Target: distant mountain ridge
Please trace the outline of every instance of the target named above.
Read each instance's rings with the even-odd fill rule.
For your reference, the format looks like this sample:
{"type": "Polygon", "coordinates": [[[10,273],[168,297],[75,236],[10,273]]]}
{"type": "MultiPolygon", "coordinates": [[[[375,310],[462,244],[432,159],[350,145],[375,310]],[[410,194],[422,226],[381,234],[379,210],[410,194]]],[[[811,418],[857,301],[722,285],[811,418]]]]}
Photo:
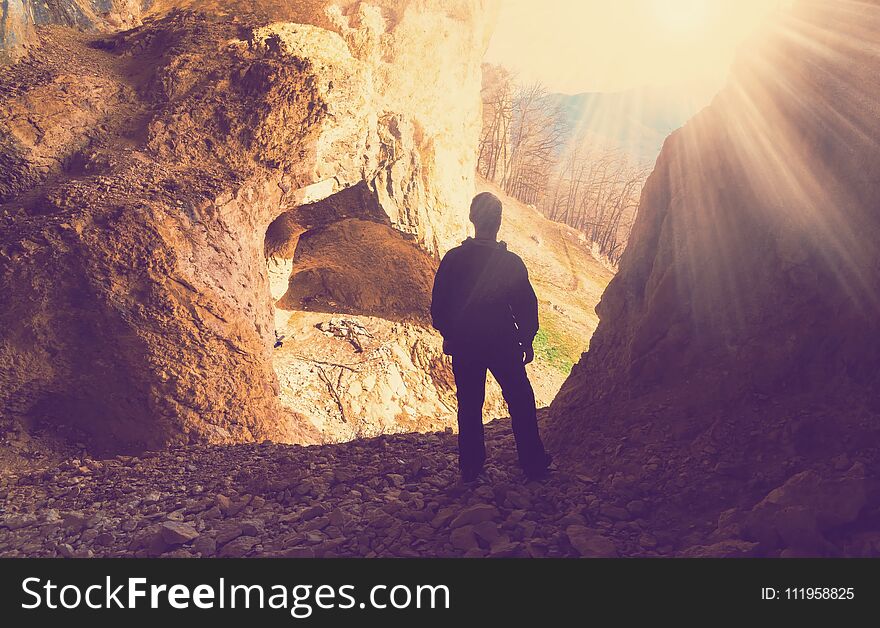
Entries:
{"type": "Polygon", "coordinates": [[[572,138],[580,136],[594,137],[597,143],[622,150],[639,163],[653,163],[659,153],[665,139],[711,101],[714,90],[707,86],[649,87],[613,93],[588,92],[574,95],[552,94],[548,96],[552,103],[561,107],[564,122],[572,138]]]}

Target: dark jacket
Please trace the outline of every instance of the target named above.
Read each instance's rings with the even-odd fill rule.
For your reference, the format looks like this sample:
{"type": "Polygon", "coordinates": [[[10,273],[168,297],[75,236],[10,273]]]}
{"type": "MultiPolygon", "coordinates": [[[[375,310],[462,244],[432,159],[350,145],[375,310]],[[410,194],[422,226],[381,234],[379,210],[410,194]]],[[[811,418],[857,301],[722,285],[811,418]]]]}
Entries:
{"type": "Polygon", "coordinates": [[[469,238],[460,246],[450,250],[442,260],[435,278],[431,308],[433,325],[443,335],[450,353],[457,354],[474,351],[495,351],[530,345],[539,328],[537,299],[528,277],[528,272],[522,260],[515,254],[508,251],[505,243],[480,240],[469,238]]]}

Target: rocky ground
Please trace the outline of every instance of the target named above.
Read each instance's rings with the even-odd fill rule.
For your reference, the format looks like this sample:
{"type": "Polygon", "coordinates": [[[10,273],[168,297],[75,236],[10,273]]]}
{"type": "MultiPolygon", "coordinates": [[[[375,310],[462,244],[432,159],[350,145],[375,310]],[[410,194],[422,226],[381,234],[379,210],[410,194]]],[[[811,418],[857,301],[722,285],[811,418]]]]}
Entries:
{"type": "Polygon", "coordinates": [[[543,483],[527,482],[516,467],[510,421],[498,420],[486,427],[491,460],[484,480],[473,486],[461,486],[456,475],[456,437],[449,432],[387,436],[332,446],[306,447],[272,444],[184,448],[136,457],[119,456],[108,460],[70,459],[56,468],[2,479],[3,513],[0,522],[0,556],[122,557],[126,556],[223,557],[417,557],[553,557],[660,556],[674,553],[648,532],[649,504],[637,498],[624,503],[599,487],[593,478],[558,469],[543,483]]]}
{"type": "Polygon", "coordinates": [[[509,419],[499,419],[487,425],[489,460],[485,477],[473,486],[458,482],[456,437],[451,431],[389,435],[337,444],[306,447],[271,443],[229,446],[193,446],[97,461],[80,453],[60,461],[35,460],[29,469],[0,475],[0,557],[660,557],[841,556],[880,557],[880,512],[873,473],[862,463],[840,456],[834,468],[784,473],[779,485],[749,490],[755,497],[739,502],[729,495],[744,492],[745,480],[707,469],[699,478],[674,449],[656,448],[654,454],[633,462],[621,446],[604,446],[598,438],[592,464],[574,467],[563,461],[544,482],[528,482],[518,469],[509,419]],[[716,495],[718,505],[711,508],[699,499],[704,484],[716,495]]]}

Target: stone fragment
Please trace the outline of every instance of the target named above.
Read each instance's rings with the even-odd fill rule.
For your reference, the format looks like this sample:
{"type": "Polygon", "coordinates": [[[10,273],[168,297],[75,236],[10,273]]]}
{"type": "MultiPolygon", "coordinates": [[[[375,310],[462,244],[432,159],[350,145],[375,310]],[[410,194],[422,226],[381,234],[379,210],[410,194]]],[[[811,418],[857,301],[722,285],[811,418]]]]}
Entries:
{"type": "Polygon", "coordinates": [[[450,524],[451,528],[457,528],[468,525],[471,525],[497,518],[501,515],[496,507],[488,504],[477,504],[463,510],[456,516],[452,520],[450,524]]]}
{"type": "Polygon", "coordinates": [[[199,532],[189,524],[175,521],[169,521],[162,524],[161,529],[162,538],[168,546],[173,546],[188,543],[199,537],[199,532]]]}

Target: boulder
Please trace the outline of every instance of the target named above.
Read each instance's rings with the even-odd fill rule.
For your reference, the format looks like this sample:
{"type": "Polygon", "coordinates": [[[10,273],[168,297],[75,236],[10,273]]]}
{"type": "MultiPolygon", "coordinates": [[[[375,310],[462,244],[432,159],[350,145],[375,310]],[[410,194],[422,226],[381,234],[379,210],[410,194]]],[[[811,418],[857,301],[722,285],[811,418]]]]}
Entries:
{"type": "Polygon", "coordinates": [[[825,477],[816,470],[808,470],[794,475],[781,486],[773,490],[752,511],[757,517],[764,511],[778,513],[789,508],[801,509],[813,518],[818,529],[823,531],[855,521],[866,504],[868,491],[865,470],[863,464],[855,463],[844,475],[837,477],[825,477]]]}
{"type": "Polygon", "coordinates": [[[240,536],[222,546],[218,557],[225,558],[241,558],[245,556],[260,542],[259,538],[248,536],[240,536]]]}
{"type": "Polygon", "coordinates": [[[450,540],[453,547],[466,552],[479,549],[479,544],[475,533],[474,526],[470,525],[465,526],[453,529],[450,535],[450,540]]]}
{"type": "Polygon", "coordinates": [[[161,525],[161,532],[162,538],[167,545],[172,546],[180,545],[188,543],[199,537],[199,532],[189,524],[173,521],[167,521],[161,525]]]}
{"type": "Polygon", "coordinates": [[[464,526],[477,524],[500,517],[500,513],[496,507],[488,504],[477,504],[461,511],[450,523],[451,528],[458,528],[464,526]]]}
{"type": "Polygon", "coordinates": [[[828,478],[814,470],[807,470],[794,475],[782,485],[772,491],[749,511],[727,510],[720,516],[716,536],[741,538],[759,543],[763,553],[780,547],[806,551],[811,555],[833,554],[836,550],[826,540],[825,533],[857,520],[866,504],[868,492],[864,466],[856,462],[845,474],[836,473],[828,478]]]}
{"type": "Polygon", "coordinates": [[[571,545],[578,553],[582,558],[614,558],[618,556],[618,551],[614,542],[610,539],[596,531],[581,525],[570,525],[565,530],[566,537],[571,545]]]}

